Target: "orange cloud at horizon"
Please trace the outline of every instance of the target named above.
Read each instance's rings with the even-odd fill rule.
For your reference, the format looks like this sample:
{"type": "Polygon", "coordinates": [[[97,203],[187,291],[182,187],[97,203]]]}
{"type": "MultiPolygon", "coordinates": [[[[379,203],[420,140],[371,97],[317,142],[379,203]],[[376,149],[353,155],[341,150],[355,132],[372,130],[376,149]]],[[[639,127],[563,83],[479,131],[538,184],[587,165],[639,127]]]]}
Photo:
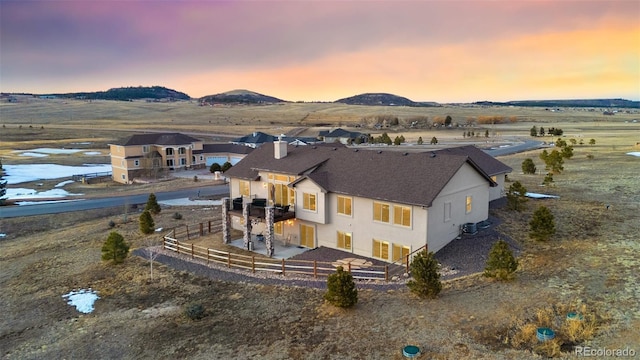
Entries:
{"type": "Polygon", "coordinates": [[[331,53],[309,62],[279,67],[257,67],[241,69],[228,68],[215,70],[173,80],[179,87],[192,89],[192,96],[201,96],[241,88],[261,92],[287,100],[330,101],[364,92],[389,92],[419,101],[460,102],[484,100],[502,101],[527,99],[582,98],[601,96],[603,91],[613,97],[640,98],[640,29],[637,24],[615,24],[603,22],[587,29],[560,32],[556,31],[540,32],[535,34],[507,36],[461,44],[435,45],[424,43],[393,47],[388,44],[352,52],[331,53]]]}

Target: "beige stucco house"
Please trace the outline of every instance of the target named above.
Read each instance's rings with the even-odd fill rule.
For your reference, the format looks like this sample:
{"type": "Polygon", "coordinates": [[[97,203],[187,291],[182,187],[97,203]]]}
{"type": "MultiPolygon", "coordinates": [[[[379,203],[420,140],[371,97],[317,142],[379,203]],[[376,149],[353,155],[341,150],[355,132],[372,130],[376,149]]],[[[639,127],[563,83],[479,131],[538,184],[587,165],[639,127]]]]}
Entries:
{"type": "Polygon", "coordinates": [[[137,178],[145,178],[156,177],[167,171],[203,168],[217,161],[221,165],[228,160],[232,165],[238,162],[253,149],[244,146],[231,144],[203,144],[202,140],[180,133],[149,133],[147,134],[136,134],[120,143],[110,144],[110,150],[113,181],[128,184],[137,178]]]}
{"type": "Polygon", "coordinates": [[[460,235],[462,224],[479,222],[487,219],[492,190],[499,185],[483,167],[497,160],[481,152],[458,150],[416,153],[372,150],[360,150],[332,144],[296,147],[288,146],[283,140],[261,146],[224,174],[230,179],[230,193],[234,201],[230,212],[223,209],[228,227],[245,230],[245,245],[252,228],[266,236],[268,240],[276,240],[310,248],[324,246],[390,262],[403,261],[407,255],[424,246],[430,251],[437,251],[460,235]]]}

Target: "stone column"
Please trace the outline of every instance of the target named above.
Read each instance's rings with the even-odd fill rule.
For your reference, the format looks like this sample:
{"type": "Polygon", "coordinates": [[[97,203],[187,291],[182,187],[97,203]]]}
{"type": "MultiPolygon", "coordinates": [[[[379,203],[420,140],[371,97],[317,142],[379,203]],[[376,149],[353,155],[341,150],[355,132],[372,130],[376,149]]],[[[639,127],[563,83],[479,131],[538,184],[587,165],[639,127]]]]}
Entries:
{"type": "Polygon", "coordinates": [[[268,257],[272,257],[274,253],[274,221],[275,209],[272,205],[265,208],[266,233],[265,240],[265,244],[268,257]]]}
{"type": "Polygon", "coordinates": [[[230,198],[226,197],[222,199],[222,235],[223,243],[228,244],[230,243],[231,229],[230,214],[229,216],[230,202],[231,204],[230,198]]]}
{"type": "Polygon", "coordinates": [[[243,238],[243,243],[244,249],[249,249],[249,242],[251,239],[251,231],[250,208],[250,203],[246,202],[243,202],[243,217],[244,221],[243,238]]]}

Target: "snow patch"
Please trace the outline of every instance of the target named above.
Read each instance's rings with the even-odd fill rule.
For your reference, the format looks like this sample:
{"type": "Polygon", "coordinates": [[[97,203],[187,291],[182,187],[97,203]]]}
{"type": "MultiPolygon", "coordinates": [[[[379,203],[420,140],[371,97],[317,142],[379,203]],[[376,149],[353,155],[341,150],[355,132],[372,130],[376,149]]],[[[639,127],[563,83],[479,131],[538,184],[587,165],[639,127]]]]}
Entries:
{"type": "Polygon", "coordinates": [[[637,157],[640,157],[640,152],[629,152],[625,154],[635,156],[637,157]]]}
{"type": "Polygon", "coordinates": [[[15,200],[25,199],[44,198],[60,198],[70,196],[79,196],[84,194],[74,194],[70,193],[63,189],[57,188],[45,191],[38,191],[33,189],[25,188],[7,188],[6,194],[8,199],[15,200]]]}
{"type": "Polygon", "coordinates": [[[0,233],[0,238],[3,238],[7,236],[8,235],[4,233],[0,233]]]}
{"type": "Polygon", "coordinates": [[[16,184],[38,180],[53,179],[68,177],[75,175],[96,173],[103,172],[112,172],[111,164],[89,164],[82,166],[71,166],[52,164],[24,164],[22,165],[3,165],[5,173],[4,177],[9,184],[16,184]]]}
{"type": "Polygon", "coordinates": [[[74,183],[74,181],[72,180],[66,180],[68,181],[64,181],[59,183],[55,185],[56,188],[63,187],[68,184],[74,183]]]}
{"type": "Polygon", "coordinates": [[[559,196],[545,194],[533,193],[528,192],[524,194],[526,197],[538,199],[553,198],[559,198],[559,196]]]}
{"type": "Polygon", "coordinates": [[[19,156],[32,157],[39,157],[37,158],[43,157],[47,157],[50,155],[46,154],[31,152],[24,152],[19,155],[19,156]]]}
{"type": "Polygon", "coordinates": [[[98,293],[90,288],[88,289],[82,289],[78,291],[73,291],[61,296],[67,300],[67,304],[75,306],[78,311],[84,313],[91,313],[94,309],[94,302],[100,297],[96,294],[98,293]]]}
{"type": "Polygon", "coordinates": [[[98,151],[88,151],[90,152],[85,152],[82,154],[87,155],[101,155],[102,153],[98,151]]]}

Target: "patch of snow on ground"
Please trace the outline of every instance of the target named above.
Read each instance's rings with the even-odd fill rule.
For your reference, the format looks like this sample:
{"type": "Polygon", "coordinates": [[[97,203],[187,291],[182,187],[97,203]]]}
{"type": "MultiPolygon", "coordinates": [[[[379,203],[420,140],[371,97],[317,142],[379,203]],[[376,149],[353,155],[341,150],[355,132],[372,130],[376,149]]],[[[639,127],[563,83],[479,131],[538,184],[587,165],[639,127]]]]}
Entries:
{"type": "Polygon", "coordinates": [[[64,181],[59,183],[55,185],[56,188],[63,187],[68,184],[73,183],[75,182],[72,180],[66,180],[68,181],[64,181]]]}
{"type": "Polygon", "coordinates": [[[559,198],[559,196],[545,194],[533,193],[528,192],[524,194],[526,197],[538,199],[553,198],[559,198]]]}
{"type": "Polygon", "coordinates": [[[159,232],[163,231],[163,228],[161,227],[156,229],[155,228],[155,232],[159,232]]]}
{"type": "Polygon", "coordinates": [[[16,205],[21,206],[25,205],[26,206],[31,205],[50,204],[54,203],[58,204],[64,202],[68,202],[84,200],[85,199],[80,199],[74,200],[76,199],[72,200],[61,200],[41,201],[19,201],[15,202],[16,205]]]}
{"type": "Polygon", "coordinates": [[[633,156],[640,157],[640,152],[628,152],[627,155],[631,155],[633,156]]]}
{"type": "Polygon", "coordinates": [[[61,296],[66,299],[69,305],[75,306],[78,311],[84,313],[91,313],[94,309],[94,302],[100,297],[96,294],[98,293],[90,288],[88,289],[82,289],[78,291],[72,291],[67,294],[61,296]]]}
{"type": "Polygon", "coordinates": [[[222,205],[222,200],[191,200],[188,198],[183,198],[181,199],[174,199],[170,200],[158,201],[159,205],[174,206],[218,206],[222,205]]]}
{"type": "Polygon", "coordinates": [[[101,155],[102,153],[98,151],[88,151],[90,152],[85,152],[82,154],[87,155],[101,155]]]}
{"type": "Polygon", "coordinates": [[[46,154],[31,152],[24,152],[19,155],[19,156],[32,157],[47,157],[50,155],[46,154]]]}
{"type": "Polygon", "coordinates": [[[38,191],[33,189],[23,188],[7,188],[7,198],[13,200],[25,199],[44,198],[60,198],[70,196],[78,196],[84,194],[76,194],[68,193],[66,190],[58,188],[45,191],[38,191]]]}
{"type": "Polygon", "coordinates": [[[7,236],[5,233],[0,233],[0,238],[3,238],[7,236]]]}
{"type": "MultiPolygon", "coordinates": [[[[71,154],[76,153],[82,151],[82,149],[69,149],[49,148],[38,148],[29,150],[31,152],[43,154],[71,154]]],[[[16,152],[20,152],[19,150],[16,152]]]]}
{"type": "Polygon", "coordinates": [[[16,184],[38,180],[53,179],[68,177],[75,175],[96,173],[103,172],[111,172],[112,168],[110,164],[91,164],[83,166],[69,166],[53,164],[24,164],[22,165],[3,165],[5,173],[4,177],[8,184],[16,184]]]}

